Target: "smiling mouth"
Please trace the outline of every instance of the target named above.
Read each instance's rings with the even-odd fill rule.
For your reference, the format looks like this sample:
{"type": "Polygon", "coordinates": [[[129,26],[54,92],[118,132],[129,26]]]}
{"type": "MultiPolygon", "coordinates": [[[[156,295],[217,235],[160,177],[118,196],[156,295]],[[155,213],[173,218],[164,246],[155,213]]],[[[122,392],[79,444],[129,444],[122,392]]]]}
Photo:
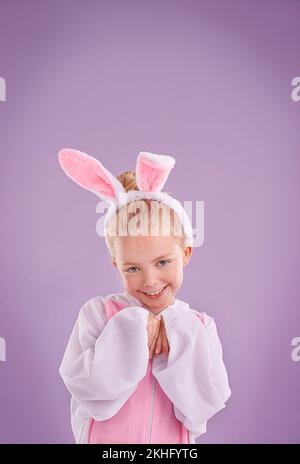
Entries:
{"type": "Polygon", "coordinates": [[[142,291],[142,293],[146,295],[147,297],[152,298],[156,298],[160,296],[164,291],[167,287],[169,285],[167,285],[160,290],[161,291],[153,292],[146,292],[142,291]]]}

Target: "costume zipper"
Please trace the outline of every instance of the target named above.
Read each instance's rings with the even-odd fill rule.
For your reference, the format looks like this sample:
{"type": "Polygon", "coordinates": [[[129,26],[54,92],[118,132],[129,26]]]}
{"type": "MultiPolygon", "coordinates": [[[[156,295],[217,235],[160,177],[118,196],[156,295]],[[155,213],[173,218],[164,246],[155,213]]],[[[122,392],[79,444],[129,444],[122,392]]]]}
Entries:
{"type": "MultiPolygon", "coordinates": [[[[153,420],[154,406],[155,402],[156,386],[156,380],[154,376],[153,377],[153,384],[152,391],[151,404],[151,408],[149,420],[150,420],[149,433],[148,443],[151,444],[151,439],[153,420]]],[[[153,357],[152,360],[150,361],[153,361],[153,357]]]]}

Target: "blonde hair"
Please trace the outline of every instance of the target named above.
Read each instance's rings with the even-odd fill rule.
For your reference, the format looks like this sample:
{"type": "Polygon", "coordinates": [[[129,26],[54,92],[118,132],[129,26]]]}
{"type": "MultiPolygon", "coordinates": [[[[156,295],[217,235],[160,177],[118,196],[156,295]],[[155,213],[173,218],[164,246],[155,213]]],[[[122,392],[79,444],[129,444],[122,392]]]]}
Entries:
{"type": "MultiPolygon", "coordinates": [[[[135,200],[121,207],[107,225],[107,235],[109,252],[114,258],[114,238],[119,235],[147,235],[150,227],[152,234],[154,226],[156,229],[155,235],[158,235],[157,227],[160,228],[160,210],[163,218],[168,217],[169,230],[170,234],[174,236],[178,242],[180,246],[185,247],[185,238],[182,225],[176,212],[164,203],[158,200],[140,199],[142,200],[135,200]],[[147,234],[141,233],[141,229],[144,232],[147,230],[147,234]],[[132,221],[133,217],[137,219],[132,221]]],[[[133,190],[139,190],[136,181],[136,176],[135,171],[130,170],[122,173],[117,177],[123,186],[126,192],[133,190]]]]}

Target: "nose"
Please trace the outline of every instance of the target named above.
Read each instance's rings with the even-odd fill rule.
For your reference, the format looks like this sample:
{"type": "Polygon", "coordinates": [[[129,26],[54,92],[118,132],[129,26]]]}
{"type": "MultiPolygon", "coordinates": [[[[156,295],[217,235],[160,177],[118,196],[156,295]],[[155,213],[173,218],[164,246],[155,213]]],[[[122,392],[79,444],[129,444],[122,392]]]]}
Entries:
{"type": "Polygon", "coordinates": [[[143,273],[143,280],[144,284],[143,286],[145,290],[149,289],[156,289],[156,286],[157,288],[159,284],[157,272],[152,268],[150,269],[145,269],[143,273]]]}

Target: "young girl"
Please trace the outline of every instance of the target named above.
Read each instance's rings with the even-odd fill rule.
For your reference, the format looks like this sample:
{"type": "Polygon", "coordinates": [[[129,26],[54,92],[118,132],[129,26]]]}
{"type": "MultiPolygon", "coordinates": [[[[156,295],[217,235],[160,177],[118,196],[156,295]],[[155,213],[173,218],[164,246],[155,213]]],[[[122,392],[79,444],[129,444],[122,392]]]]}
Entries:
{"type": "Polygon", "coordinates": [[[146,152],[139,153],[135,171],[127,171],[116,178],[95,158],[74,149],[64,149],[59,152],[59,162],[65,173],[80,185],[110,203],[104,222],[104,232],[112,263],[120,273],[124,287],[124,292],[91,298],[81,308],[66,349],[59,371],[67,388],[71,394],[71,425],[77,443],[121,443],[182,444],[195,443],[195,438],[205,432],[207,420],[222,409],[231,394],[226,369],[223,362],[222,349],[214,320],[204,312],[200,313],[174,297],[183,283],[183,268],[191,258],[193,239],[192,225],[181,204],[167,193],[161,191],[175,163],[174,157],[146,152]]]}

